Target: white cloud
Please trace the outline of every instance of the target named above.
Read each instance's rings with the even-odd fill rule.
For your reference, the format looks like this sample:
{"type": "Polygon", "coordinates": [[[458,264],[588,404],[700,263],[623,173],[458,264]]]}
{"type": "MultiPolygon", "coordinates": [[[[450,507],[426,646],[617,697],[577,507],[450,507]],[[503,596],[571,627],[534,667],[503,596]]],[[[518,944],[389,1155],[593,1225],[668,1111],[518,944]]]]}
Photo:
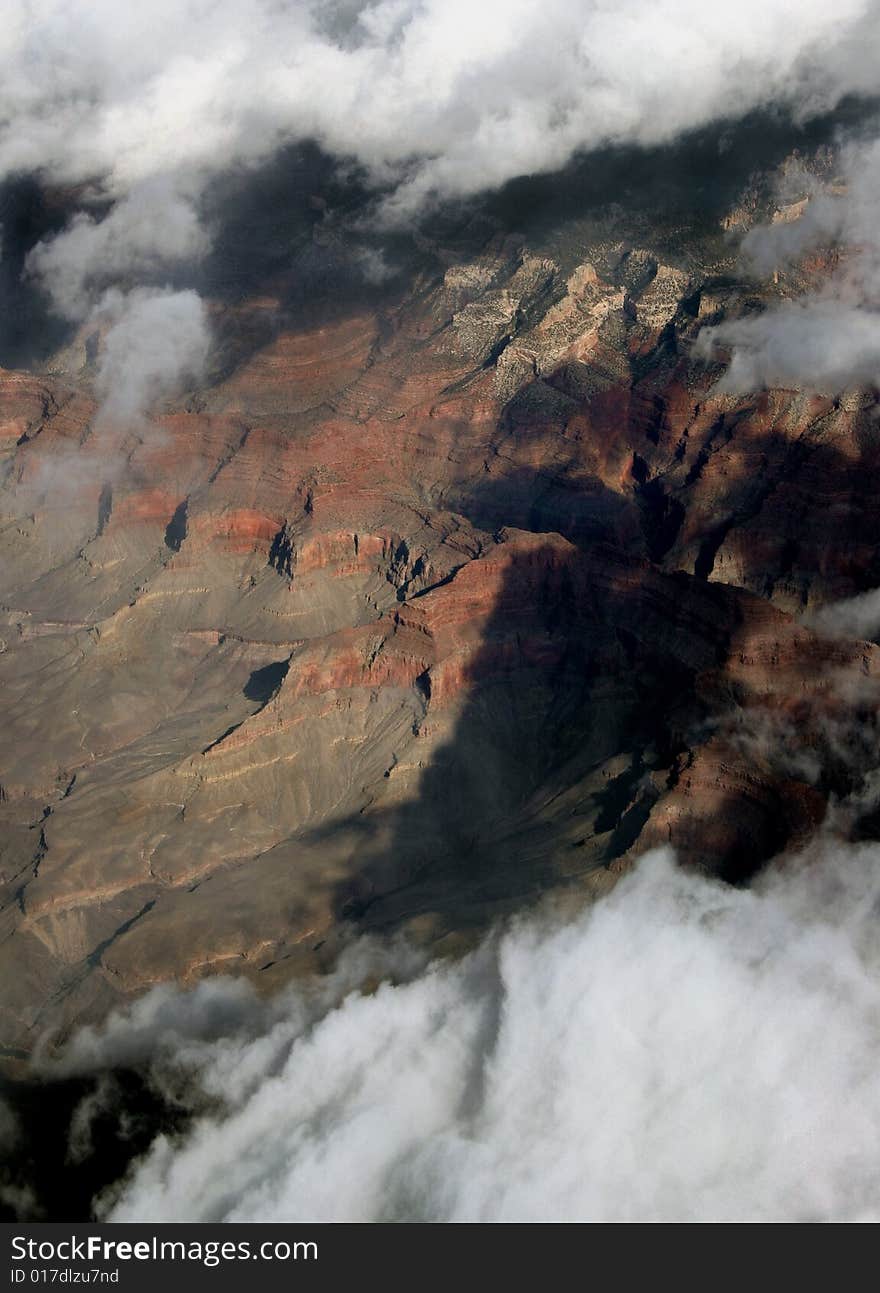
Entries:
{"type": "Polygon", "coordinates": [[[100,419],[116,423],[135,422],[154,405],[175,392],[184,382],[197,380],[207,358],[210,340],[205,307],[197,293],[137,289],[124,296],[115,291],[107,293],[97,311],[97,317],[106,314],[112,321],[103,339],[98,365],[96,385],[102,400],[100,419]]]}
{"type": "Polygon", "coordinates": [[[61,181],[105,180],[118,195],[150,177],[207,171],[267,156],[281,139],[314,137],[334,153],[355,156],[377,173],[419,159],[398,199],[407,208],[433,187],[447,193],[472,193],[521,173],[556,168],[577,149],[610,140],[663,141],[690,127],[782,98],[804,113],[832,104],[848,93],[873,89],[880,42],[877,0],[843,0],[831,11],[824,0],[744,0],[734,8],[707,5],[698,0],[488,0],[397,0],[335,5],[297,0],[155,0],[148,6],[120,6],[113,0],[13,0],[0,39],[0,171],[39,167],[61,181]]]}
{"type": "MultiPolygon", "coordinates": [[[[226,1040],[177,1038],[177,1057],[229,1103],[226,1115],[200,1118],[181,1143],[158,1138],[111,1211],[115,1220],[468,1219],[877,1219],[880,1215],[880,980],[875,929],[880,887],[880,848],[825,845],[784,872],[767,874],[752,891],[727,888],[675,867],[668,852],[651,854],[608,898],[575,918],[523,920],[458,964],[436,963],[402,983],[324,1003],[323,1015],[297,992],[279,1002],[259,1037],[243,1024],[226,1040]]],[[[118,1018],[110,1026],[109,1055],[118,1057],[127,1024],[118,1018]]],[[[100,1055],[100,1035],[91,1034],[87,1052],[100,1055]]],[[[144,1044],[144,1020],[130,1026],[144,1044]]]]}

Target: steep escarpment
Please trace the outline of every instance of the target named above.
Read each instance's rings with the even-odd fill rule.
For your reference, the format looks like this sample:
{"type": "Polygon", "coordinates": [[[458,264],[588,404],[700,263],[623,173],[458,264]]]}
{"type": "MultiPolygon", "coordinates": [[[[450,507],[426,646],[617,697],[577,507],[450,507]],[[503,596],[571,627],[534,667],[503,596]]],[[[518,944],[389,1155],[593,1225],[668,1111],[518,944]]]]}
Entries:
{"type": "Polygon", "coordinates": [[[399,273],[345,297],[292,300],[272,267],[238,300],[218,291],[212,306],[218,353],[211,380],[136,422],[106,417],[93,378],[101,338],[75,336],[39,371],[0,375],[2,467],[2,908],[0,1041],[12,1058],[160,981],[244,972],[269,990],[291,975],[323,969],[353,929],[398,929],[449,947],[494,916],[558,884],[598,892],[645,847],[671,841],[683,862],[737,881],[814,830],[833,803],[859,790],[873,766],[869,745],[842,739],[876,704],[880,657],[873,643],[817,635],[803,615],[878,584],[874,471],[880,451],[875,392],[729,394],[717,389],[724,362],[699,359],[693,347],[705,324],[759,310],[826,270],[812,261],[784,280],[744,278],[728,233],[732,222],[773,217],[773,185],[765,180],[681,225],[645,210],[598,204],[514,223],[489,209],[421,234],[399,273]]]}

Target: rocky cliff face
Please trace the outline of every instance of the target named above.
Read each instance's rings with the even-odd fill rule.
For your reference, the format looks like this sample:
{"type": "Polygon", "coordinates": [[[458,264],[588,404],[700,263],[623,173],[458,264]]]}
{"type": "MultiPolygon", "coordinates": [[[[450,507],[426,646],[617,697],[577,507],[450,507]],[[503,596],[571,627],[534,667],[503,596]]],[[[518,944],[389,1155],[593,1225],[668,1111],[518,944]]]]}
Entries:
{"type": "MultiPolygon", "coordinates": [[[[45,363],[0,375],[2,458],[2,654],[0,1040],[10,1061],[159,981],[242,972],[270,990],[291,975],[323,969],[353,929],[397,929],[450,948],[492,917],[556,885],[597,893],[645,847],[671,841],[682,861],[738,882],[817,827],[833,802],[858,790],[873,766],[869,745],[849,736],[876,704],[880,658],[873,642],[825,637],[808,628],[809,612],[878,585],[876,477],[880,447],[874,392],[837,398],[781,390],[739,397],[717,391],[723,365],[694,357],[700,327],[759,308],[828,271],[815,257],[774,282],[743,279],[728,229],[773,216],[772,183],[760,177],[704,200],[686,176],[679,205],[619,204],[573,188],[561,205],[539,185],[531,210],[483,210],[421,234],[389,280],[343,294],[317,279],[298,297],[275,264],[214,297],[215,370],[211,381],[135,426],[98,416],[94,379],[100,336],[72,335],[45,363]]],[[[313,245],[327,249],[327,221],[314,221],[313,245]]]]}

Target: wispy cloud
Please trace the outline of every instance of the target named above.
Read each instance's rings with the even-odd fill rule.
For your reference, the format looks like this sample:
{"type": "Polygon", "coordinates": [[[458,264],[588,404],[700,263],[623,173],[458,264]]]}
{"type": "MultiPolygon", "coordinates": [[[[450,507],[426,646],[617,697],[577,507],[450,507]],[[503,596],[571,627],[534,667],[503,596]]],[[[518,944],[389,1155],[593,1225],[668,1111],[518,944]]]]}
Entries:
{"type": "Polygon", "coordinates": [[[798,217],[755,228],[743,239],[742,252],[747,266],[762,276],[785,268],[816,249],[842,249],[844,256],[819,289],[760,314],[729,320],[703,331],[698,339],[697,354],[710,359],[721,350],[732,351],[729,367],[719,383],[719,390],[737,393],[773,387],[810,389],[835,394],[857,385],[880,384],[880,240],[876,215],[880,199],[880,140],[845,149],[841,162],[845,188],[839,193],[824,192],[807,178],[808,193],[798,217]]]}
{"type": "Polygon", "coordinates": [[[97,310],[98,317],[105,316],[111,322],[104,337],[98,364],[97,389],[102,399],[100,418],[105,421],[130,424],[137,421],[152,405],[173,393],[184,380],[195,380],[201,375],[209,350],[210,340],[205,306],[195,291],[158,291],[140,288],[124,295],[111,291],[104,296],[97,310]]]}

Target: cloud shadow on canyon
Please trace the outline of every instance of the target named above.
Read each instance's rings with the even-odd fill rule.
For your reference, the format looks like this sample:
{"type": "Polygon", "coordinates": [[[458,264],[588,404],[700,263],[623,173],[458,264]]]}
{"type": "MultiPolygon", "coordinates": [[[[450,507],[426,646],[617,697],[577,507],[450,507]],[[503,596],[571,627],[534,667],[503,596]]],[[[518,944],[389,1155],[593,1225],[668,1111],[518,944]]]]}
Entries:
{"type": "MultiPolygon", "coordinates": [[[[795,147],[807,151],[836,140],[842,132],[858,133],[877,113],[877,102],[853,99],[828,114],[798,125],[781,109],[769,109],[696,130],[664,146],[612,145],[578,155],[561,171],[517,178],[486,194],[429,205],[410,223],[391,229],[374,220],[384,191],[351,160],[340,161],[309,141],[284,145],[266,162],[221,173],[204,189],[199,215],[212,236],[206,256],[138,276],[137,285],[194,289],[223,308],[210,382],[221,380],[282,328],[307,326],[367,304],[390,302],[420,278],[441,278],[448,257],[471,257],[499,232],[553,245],[568,238],[579,221],[625,208],[632,223],[648,217],[668,238],[670,249],[679,248],[688,227],[715,225],[759,169],[772,169],[795,147]],[[277,310],[236,313],[236,306],[268,296],[277,302],[277,310]]],[[[49,188],[36,175],[18,174],[0,184],[0,223],[4,229],[0,276],[5,308],[0,323],[0,364],[6,367],[39,367],[73,336],[74,325],[52,313],[44,288],[25,269],[27,257],[39,241],[58,234],[83,208],[100,219],[111,209],[107,200],[78,189],[49,188]]]]}

